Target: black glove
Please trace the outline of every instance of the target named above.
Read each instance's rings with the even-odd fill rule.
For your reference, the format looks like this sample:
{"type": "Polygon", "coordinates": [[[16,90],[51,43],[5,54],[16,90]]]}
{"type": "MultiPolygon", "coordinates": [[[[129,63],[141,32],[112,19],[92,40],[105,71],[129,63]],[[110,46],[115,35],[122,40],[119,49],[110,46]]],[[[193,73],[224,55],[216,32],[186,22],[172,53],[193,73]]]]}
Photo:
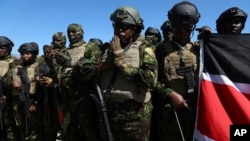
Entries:
{"type": "Polygon", "coordinates": [[[76,66],[74,67],[73,76],[75,79],[83,81],[88,81],[94,77],[92,76],[95,76],[97,74],[92,64],[91,64],[89,59],[84,57],[83,57],[78,60],[80,61],[78,61],[76,66]]]}
{"type": "Polygon", "coordinates": [[[83,58],[80,58],[77,64],[78,69],[79,69],[81,74],[86,75],[88,75],[88,73],[91,73],[92,69],[93,68],[91,62],[90,64],[90,60],[85,57],[81,57],[83,58]]]}
{"type": "Polygon", "coordinates": [[[209,30],[204,30],[199,33],[197,39],[198,37],[198,40],[207,38],[213,33],[209,30]]]}
{"type": "Polygon", "coordinates": [[[65,55],[61,53],[57,53],[55,57],[56,58],[56,62],[60,65],[64,66],[68,67],[66,66],[71,66],[71,58],[70,57],[65,55]]]}

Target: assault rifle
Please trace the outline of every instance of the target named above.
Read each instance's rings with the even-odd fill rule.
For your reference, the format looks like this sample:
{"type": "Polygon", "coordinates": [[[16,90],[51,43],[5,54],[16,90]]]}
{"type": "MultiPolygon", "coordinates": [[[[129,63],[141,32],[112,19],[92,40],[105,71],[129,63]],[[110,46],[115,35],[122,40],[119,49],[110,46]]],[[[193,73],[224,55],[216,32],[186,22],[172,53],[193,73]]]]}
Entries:
{"type": "MultiPolygon", "coordinates": [[[[4,104],[2,100],[0,100],[0,130],[3,130],[3,118],[2,111],[4,107],[4,104]]],[[[0,98],[3,97],[3,93],[2,82],[2,78],[0,75],[0,98]]]]}
{"type": "Polygon", "coordinates": [[[62,94],[58,84],[54,84],[54,91],[56,95],[56,103],[58,118],[58,126],[57,137],[56,141],[58,141],[62,140],[62,135],[64,134],[63,131],[63,119],[64,117],[62,101],[62,94]]]}
{"type": "MultiPolygon", "coordinates": [[[[39,79],[43,79],[44,76],[47,77],[51,76],[50,75],[50,69],[48,65],[46,64],[42,64],[39,68],[39,79]]],[[[46,114],[50,115],[48,104],[48,96],[47,87],[43,86],[44,94],[44,101],[45,111],[47,112],[46,114]]]]}
{"type": "Polygon", "coordinates": [[[20,96],[20,100],[23,107],[25,118],[25,132],[27,136],[29,134],[28,125],[28,121],[29,107],[30,107],[29,103],[30,99],[29,101],[30,89],[30,80],[29,82],[27,67],[21,67],[23,68],[19,68],[18,71],[19,72],[22,84],[22,90],[20,96]]]}
{"type": "Polygon", "coordinates": [[[99,107],[98,108],[101,113],[102,119],[107,136],[108,140],[109,141],[113,141],[113,137],[111,131],[109,122],[107,114],[107,110],[105,102],[103,98],[102,93],[100,88],[98,79],[96,79],[98,78],[94,79],[94,86],[96,90],[96,100],[99,107]]]}
{"type": "MultiPolygon", "coordinates": [[[[42,79],[44,78],[42,77],[50,77],[50,69],[48,65],[46,64],[42,64],[39,68],[39,78],[42,79]]],[[[47,93],[46,92],[46,94],[47,94],[47,93]]]]}

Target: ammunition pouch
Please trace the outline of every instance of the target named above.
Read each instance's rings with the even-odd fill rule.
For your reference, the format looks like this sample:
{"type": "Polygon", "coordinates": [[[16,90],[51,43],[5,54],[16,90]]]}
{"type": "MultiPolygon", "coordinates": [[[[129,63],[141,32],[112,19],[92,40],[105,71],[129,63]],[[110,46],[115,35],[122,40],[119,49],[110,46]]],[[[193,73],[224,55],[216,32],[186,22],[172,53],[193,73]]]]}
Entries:
{"type": "Polygon", "coordinates": [[[195,85],[196,85],[194,80],[193,78],[192,67],[190,66],[188,67],[181,67],[177,69],[176,68],[176,72],[177,74],[185,77],[188,88],[187,93],[194,93],[195,91],[195,85]]]}

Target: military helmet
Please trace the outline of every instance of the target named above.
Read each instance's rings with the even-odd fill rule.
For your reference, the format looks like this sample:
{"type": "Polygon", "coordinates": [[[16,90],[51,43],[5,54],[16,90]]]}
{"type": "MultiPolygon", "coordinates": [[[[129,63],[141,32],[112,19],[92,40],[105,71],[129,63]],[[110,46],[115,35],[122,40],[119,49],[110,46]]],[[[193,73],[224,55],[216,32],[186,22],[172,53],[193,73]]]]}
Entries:
{"type": "Polygon", "coordinates": [[[0,46],[5,46],[9,48],[12,48],[14,45],[14,43],[8,38],[4,36],[0,36],[0,46]]]}
{"type": "Polygon", "coordinates": [[[156,28],[152,27],[148,27],[145,32],[145,36],[150,35],[155,35],[158,39],[158,41],[161,41],[161,35],[160,31],[156,28]]]}
{"type": "Polygon", "coordinates": [[[162,31],[167,30],[172,30],[172,26],[170,21],[168,20],[166,21],[162,24],[160,28],[161,28],[162,31]]]}
{"type": "Polygon", "coordinates": [[[187,1],[183,1],[176,4],[172,7],[170,11],[168,11],[168,18],[171,22],[172,26],[174,27],[182,25],[186,25],[192,27],[198,23],[200,16],[200,12],[199,14],[197,7],[192,3],[187,1]]]}
{"type": "Polygon", "coordinates": [[[54,42],[58,37],[61,41],[60,44],[63,45],[67,44],[66,43],[66,35],[62,32],[57,32],[53,34],[52,38],[52,42],[54,42]]]}
{"type": "Polygon", "coordinates": [[[83,36],[84,32],[83,28],[80,24],[74,23],[70,23],[72,24],[69,24],[67,29],[68,37],[69,35],[69,31],[77,31],[78,32],[77,36],[78,35],[76,39],[77,40],[72,41],[72,39],[71,41],[69,37],[70,42],[76,42],[80,40],[83,40],[83,36]]]}
{"type": "Polygon", "coordinates": [[[31,42],[32,43],[24,43],[21,45],[20,46],[18,50],[19,53],[31,52],[32,54],[37,55],[38,55],[39,51],[39,49],[35,44],[31,42]]]}
{"type": "Polygon", "coordinates": [[[103,45],[103,41],[101,39],[97,38],[92,38],[88,40],[90,41],[88,42],[90,42],[94,43],[100,47],[104,46],[103,45]]]}
{"type": "Polygon", "coordinates": [[[237,7],[232,7],[226,10],[222,13],[221,13],[219,17],[216,21],[216,24],[217,30],[221,24],[222,25],[225,21],[234,17],[238,17],[242,19],[243,21],[243,28],[248,15],[241,9],[237,7]]]}
{"type": "Polygon", "coordinates": [[[138,26],[142,29],[144,29],[143,20],[140,15],[140,14],[135,8],[128,6],[123,6],[118,8],[114,11],[115,12],[111,14],[110,19],[111,21],[115,22],[119,22],[126,23],[138,26]]]}
{"type": "Polygon", "coordinates": [[[84,33],[82,26],[80,24],[72,23],[68,25],[67,31],[70,30],[74,30],[78,31],[82,33],[84,33]]]}
{"type": "Polygon", "coordinates": [[[200,28],[196,28],[195,30],[199,32],[204,31],[208,31],[212,32],[212,29],[208,26],[203,26],[200,28]]]}

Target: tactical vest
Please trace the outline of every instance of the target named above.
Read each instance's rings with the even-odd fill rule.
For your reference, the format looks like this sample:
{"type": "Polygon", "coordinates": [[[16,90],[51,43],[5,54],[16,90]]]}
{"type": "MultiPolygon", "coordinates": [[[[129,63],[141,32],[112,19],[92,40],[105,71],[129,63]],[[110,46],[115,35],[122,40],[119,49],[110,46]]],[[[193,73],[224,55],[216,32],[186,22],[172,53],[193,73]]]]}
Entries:
{"type": "MultiPolygon", "coordinates": [[[[36,86],[36,80],[37,74],[36,70],[38,66],[38,63],[37,62],[33,63],[30,67],[29,65],[27,72],[28,74],[28,78],[30,83],[30,93],[31,95],[35,94],[36,86]]],[[[21,80],[21,78],[19,74],[18,73],[18,69],[23,67],[20,65],[16,67],[13,71],[12,76],[12,80],[15,80],[21,83],[22,83],[21,80]]],[[[15,90],[13,91],[13,95],[20,95],[20,92],[15,90]]]]}
{"type": "MultiPolygon", "coordinates": [[[[85,49],[87,44],[85,43],[81,45],[81,46],[68,49],[67,50],[67,51],[69,54],[72,60],[71,61],[75,63],[82,57],[84,57],[85,49]]],[[[73,68],[71,67],[69,68],[65,68],[65,69],[61,75],[60,73],[60,77],[61,81],[60,79],[61,82],[60,82],[63,86],[68,87],[69,78],[71,77],[72,72],[73,68]]]]}
{"type": "MultiPolygon", "coordinates": [[[[151,98],[151,94],[149,88],[143,85],[138,84],[135,80],[127,78],[120,70],[116,69],[115,68],[114,64],[112,64],[112,66],[106,70],[105,70],[101,76],[101,82],[103,90],[103,92],[108,94],[109,96],[109,100],[115,102],[119,102],[121,103],[129,100],[133,100],[137,102],[144,103],[148,102],[151,98]],[[111,87],[110,89],[110,84],[111,80],[114,75],[114,73],[116,73],[115,77],[115,81],[111,87]]],[[[140,56],[142,52],[140,50],[141,46],[145,42],[139,41],[137,39],[137,41],[128,46],[124,49],[125,59],[126,64],[130,65],[134,67],[139,68],[141,63],[140,64],[141,59],[140,56]]]]}
{"type": "Polygon", "coordinates": [[[170,45],[166,47],[166,50],[169,50],[164,59],[164,66],[165,80],[168,85],[177,92],[181,94],[185,97],[187,93],[188,87],[186,79],[185,81],[185,76],[177,74],[177,70],[184,66],[187,67],[191,67],[191,69],[192,79],[194,76],[194,72],[196,71],[197,67],[197,57],[194,52],[193,50],[194,44],[192,43],[187,43],[181,50],[177,45],[173,43],[174,44],[167,44],[170,45]]]}
{"type": "MultiPolygon", "coordinates": [[[[84,56],[86,45],[86,43],[82,44],[81,46],[77,47],[71,48],[67,50],[70,55],[72,63],[73,62],[77,62],[81,57],[85,57],[84,56]]],[[[72,68],[68,68],[68,70],[72,70],[72,68]]]]}
{"type": "Polygon", "coordinates": [[[15,58],[10,57],[10,58],[2,60],[0,60],[0,75],[1,77],[5,76],[5,75],[9,69],[9,64],[13,62],[15,59],[15,58]]]}

